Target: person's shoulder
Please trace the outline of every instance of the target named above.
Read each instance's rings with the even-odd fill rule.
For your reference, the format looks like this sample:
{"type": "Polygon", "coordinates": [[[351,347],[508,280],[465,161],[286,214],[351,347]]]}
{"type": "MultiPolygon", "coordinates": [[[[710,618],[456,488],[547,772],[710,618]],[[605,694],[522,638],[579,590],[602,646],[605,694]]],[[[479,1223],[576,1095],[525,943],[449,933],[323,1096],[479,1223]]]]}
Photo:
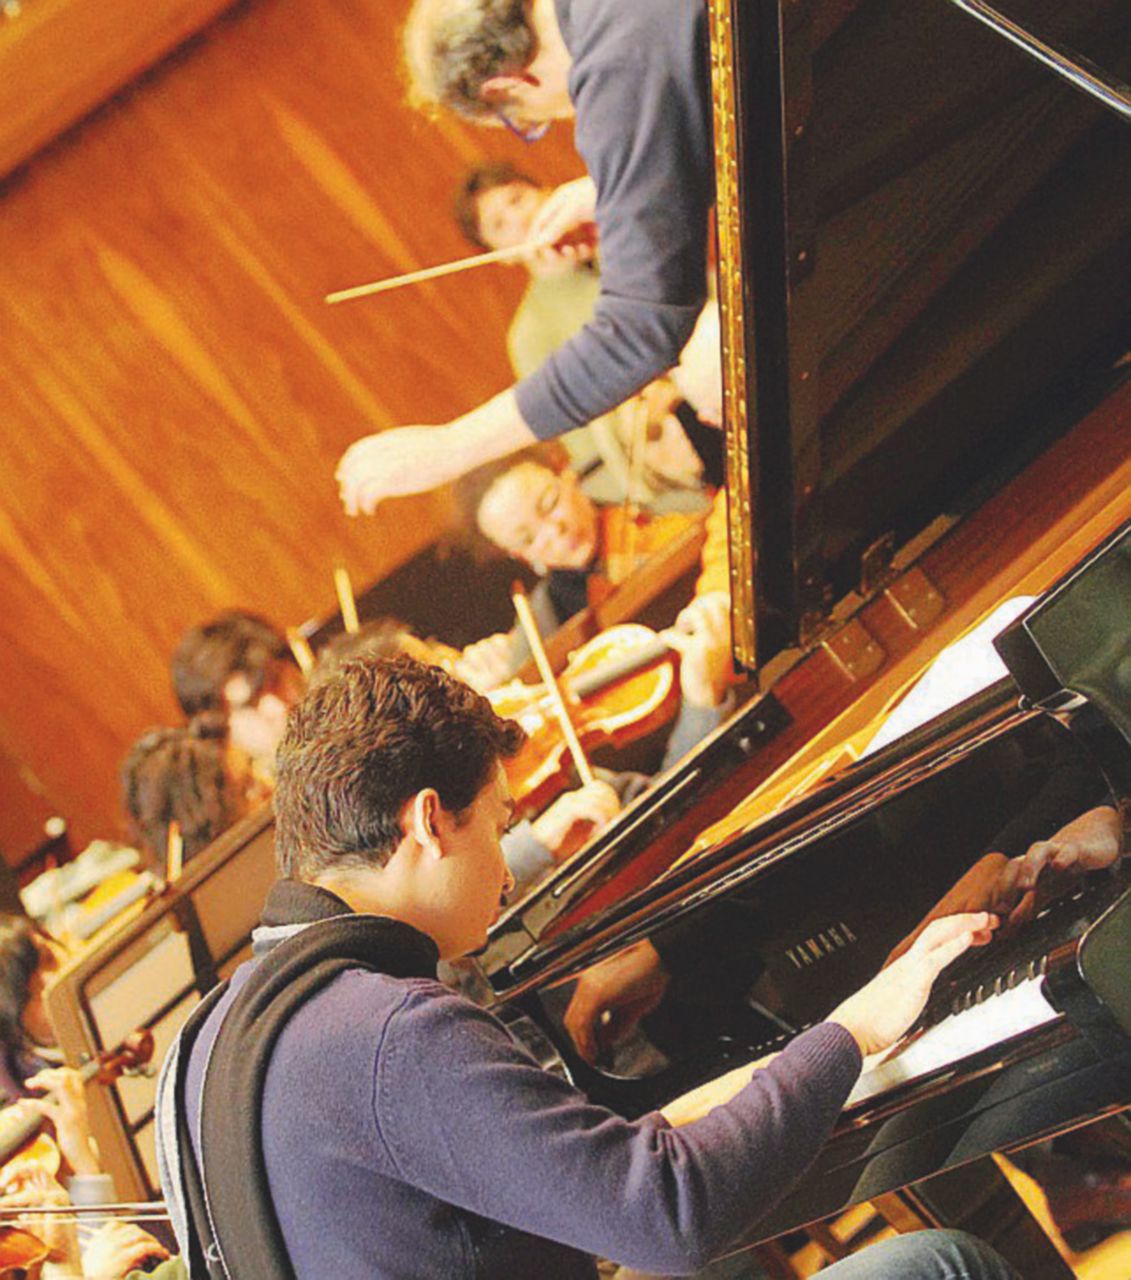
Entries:
{"type": "Polygon", "coordinates": [[[704,0],[651,0],[626,5],[623,0],[568,0],[568,22],[571,38],[570,50],[575,62],[589,58],[628,57],[635,59],[644,57],[669,44],[682,46],[689,33],[707,25],[707,7],[704,0]]]}
{"type": "Polygon", "coordinates": [[[507,1030],[495,1015],[439,981],[413,980],[405,984],[396,1007],[387,1020],[381,1053],[388,1063],[395,1060],[418,1064],[440,1044],[444,1046],[445,1071],[454,1061],[509,1056],[517,1049],[507,1030]]]}

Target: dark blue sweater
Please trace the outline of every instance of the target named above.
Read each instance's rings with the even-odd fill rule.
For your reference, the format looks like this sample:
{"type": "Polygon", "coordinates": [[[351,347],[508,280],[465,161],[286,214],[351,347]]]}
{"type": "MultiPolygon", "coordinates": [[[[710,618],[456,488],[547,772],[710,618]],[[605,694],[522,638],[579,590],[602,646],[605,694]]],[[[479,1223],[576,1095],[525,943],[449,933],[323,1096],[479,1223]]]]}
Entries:
{"type": "Polygon", "coordinates": [[[515,388],[520,412],[535,434],[544,439],[585,424],[612,409],[676,363],[706,297],[706,248],[709,211],[714,199],[714,182],[707,11],[702,0],[555,0],[556,15],[572,62],[568,88],[575,110],[575,143],[598,190],[596,213],[601,248],[601,293],[590,322],[515,388]]]}
{"type": "MultiPolygon", "coordinates": [[[[824,1142],[858,1074],[861,1058],[846,1030],[826,1023],[802,1035],[729,1104],[677,1131],[655,1114],[633,1124],[590,1103],[567,1083],[541,1070],[496,1019],[430,978],[398,978],[354,969],[338,977],[301,1008],[279,1038],[268,1071],[264,1094],[263,1141],[271,1190],[287,1247],[300,1280],[478,1278],[477,1253],[486,1220],[651,1271],[686,1274],[720,1251],[786,1192],[824,1142]]],[[[203,1065],[231,995],[218,1005],[193,1049],[186,1084],[191,1130],[195,1135],[203,1065]]],[[[592,1261],[578,1257],[575,1269],[563,1269],[561,1249],[543,1244],[559,1275],[592,1276],[592,1261]]],[[[245,964],[232,981],[236,990],[250,973],[245,964]]]]}

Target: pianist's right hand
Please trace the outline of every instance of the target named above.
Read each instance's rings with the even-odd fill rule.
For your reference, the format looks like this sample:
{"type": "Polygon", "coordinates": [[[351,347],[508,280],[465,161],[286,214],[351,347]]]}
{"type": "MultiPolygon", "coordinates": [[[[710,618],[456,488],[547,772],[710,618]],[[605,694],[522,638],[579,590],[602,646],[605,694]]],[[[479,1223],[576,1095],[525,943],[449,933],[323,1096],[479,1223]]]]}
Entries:
{"type": "Polygon", "coordinates": [[[990,941],[999,922],[997,917],[986,911],[948,916],[931,922],[906,952],[885,968],[862,989],[842,1003],[829,1017],[828,1021],[839,1023],[853,1035],[864,1057],[888,1048],[897,1042],[915,1022],[925,1005],[935,979],[943,969],[971,946],[984,945],[990,941]]]}

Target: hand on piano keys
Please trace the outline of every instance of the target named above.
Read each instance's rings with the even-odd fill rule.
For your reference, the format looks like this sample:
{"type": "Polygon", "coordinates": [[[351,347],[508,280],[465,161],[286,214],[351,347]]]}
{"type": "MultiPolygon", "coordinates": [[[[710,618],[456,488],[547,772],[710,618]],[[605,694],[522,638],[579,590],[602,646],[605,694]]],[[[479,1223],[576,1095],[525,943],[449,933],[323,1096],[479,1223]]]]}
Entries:
{"type": "MultiPolygon", "coordinates": [[[[930,923],[906,952],[830,1014],[828,1021],[840,1023],[854,1036],[866,1064],[862,1082],[868,1078],[868,1066],[878,1064],[901,1041],[923,1011],[936,978],[944,968],[973,946],[983,946],[991,940],[999,920],[989,913],[981,912],[950,916],[930,923]]],[[[687,1124],[732,1098],[748,1084],[754,1072],[772,1059],[773,1054],[734,1070],[678,1097],[661,1109],[664,1116],[673,1125],[687,1124]]]]}
{"type": "Polygon", "coordinates": [[[1000,922],[990,913],[982,911],[954,915],[932,921],[919,935],[909,949],[887,966],[863,988],[845,1001],[830,1015],[829,1021],[841,1023],[853,1036],[864,1058],[882,1052],[898,1042],[911,1027],[924,1009],[935,980],[944,969],[972,946],[986,945],[1000,922]]]}
{"type": "Polygon", "coordinates": [[[1032,919],[1046,902],[1062,893],[1084,874],[1112,867],[1121,857],[1122,830],[1119,812],[1112,805],[1102,805],[1087,811],[1061,828],[1050,839],[1034,842],[1022,856],[1008,860],[997,879],[991,909],[1008,916],[1007,923],[1012,927],[1032,919]]]}

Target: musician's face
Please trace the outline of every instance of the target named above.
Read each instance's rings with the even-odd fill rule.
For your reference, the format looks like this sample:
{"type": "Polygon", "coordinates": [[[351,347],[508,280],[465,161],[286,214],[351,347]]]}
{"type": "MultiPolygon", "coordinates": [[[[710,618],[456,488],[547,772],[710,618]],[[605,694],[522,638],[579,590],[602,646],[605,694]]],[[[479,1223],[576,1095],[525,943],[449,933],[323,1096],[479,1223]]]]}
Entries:
{"type": "Polygon", "coordinates": [[[56,1043],[56,1036],[47,1012],[45,998],[68,957],[66,949],[51,939],[37,935],[35,942],[39,960],[29,982],[27,999],[21,1015],[21,1025],[34,1044],[45,1047],[53,1047],[56,1043]]]}
{"type": "Polygon", "coordinates": [[[551,569],[584,569],[592,562],[597,552],[598,520],[596,507],[582,491],[574,473],[568,470],[558,474],[536,463],[521,463],[508,471],[489,489],[480,504],[477,517],[481,532],[508,554],[525,561],[541,572],[551,569]]]}
{"type": "Polygon", "coordinates": [[[546,200],[548,191],[525,182],[515,181],[490,188],[476,197],[476,210],[480,236],[486,246],[492,250],[511,248],[525,243],[534,218],[546,200]]]}
{"type": "Polygon", "coordinates": [[[280,662],[258,694],[253,696],[250,680],[242,673],[236,673],[225,683],[224,694],[229,716],[229,730],[232,743],[266,768],[273,768],[274,754],[283,734],[289,709],[302,697],[303,685],[301,674],[291,663],[280,662]]]}
{"type": "Polygon", "coordinates": [[[434,817],[435,831],[444,856],[428,864],[427,907],[430,914],[421,924],[437,943],[443,958],[452,959],[484,947],[489,929],[501,913],[504,895],[514,884],[503,856],[500,840],[513,818],[513,805],[505,772],[498,763],[491,777],[469,808],[458,816],[440,808],[434,817]]]}

